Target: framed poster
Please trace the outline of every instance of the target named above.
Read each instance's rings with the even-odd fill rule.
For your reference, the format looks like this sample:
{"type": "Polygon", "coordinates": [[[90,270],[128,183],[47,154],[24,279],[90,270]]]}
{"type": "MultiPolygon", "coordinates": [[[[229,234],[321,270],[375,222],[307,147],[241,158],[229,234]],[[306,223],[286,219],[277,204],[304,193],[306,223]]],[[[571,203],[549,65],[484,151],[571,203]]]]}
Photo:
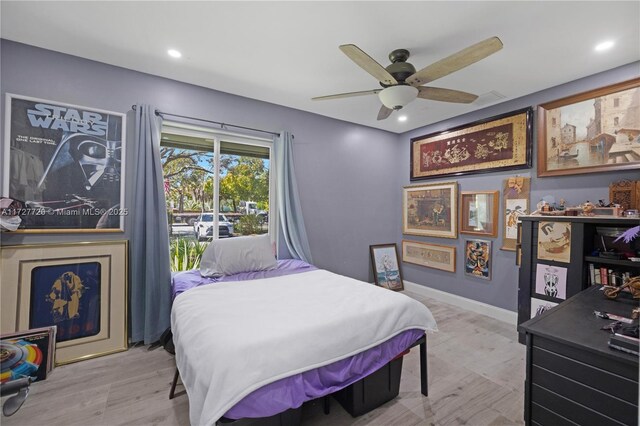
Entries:
{"type": "Polygon", "coordinates": [[[517,177],[511,177],[503,181],[503,202],[504,206],[503,215],[503,243],[501,249],[504,250],[515,251],[518,237],[518,230],[519,216],[525,215],[529,214],[530,178],[515,176],[517,177]]]}
{"type": "Polygon", "coordinates": [[[536,298],[531,298],[530,315],[531,318],[537,317],[545,312],[558,305],[558,303],[548,301],[536,298]]]}
{"type": "Polygon", "coordinates": [[[3,304],[0,320],[1,332],[5,333],[37,327],[57,326],[55,363],[59,365],[125,350],[127,346],[127,240],[97,242],[9,246],[3,246],[1,261],[3,280],[0,286],[3,304]]]}
{"type": "Polygon", "coordinates": [[[567,268],[541,264],[537,264],[536,273],[535,292],[538,294],[560,299],[565,300],[566,298],[567,272],[567,268]]]}
{"type": "Polygon", "coordinates": [[[399,259],[396,244],[370,245],[370,252],[374,276],[375,284],[389,289],[399,291],[404,289],[399,263],[399,259]]]}
{"type": "Polygon", "coordinates": [[[25,206],[21,211],[22,224],[16,232],[50,233],[55,232],[123,232],[125,170],[125,114],[40,99],[6,94],[5,138],[3,195],[24,202],[25,206]]]}
{"type": "Polygon", "coordinates": [[[426,243],[414,241],[402,240],[402,261],[418,265],[450,272],[455,272],[455,268],[456,258],[455,254],[456,250],[454,246],[450,246],[426,243]]]}
{"type": "Polygon", "coordinates": [[[457,182],[405,186],[403,190],[403,233],[407,234],[449,238],[457,238],[457,182]]]}
{"type": "Polygon", "coordinates": [[[465,274],[474,277],[489,280],[491,279],[491,265],[492,261],[491,254],[491,241],[485,240],[474,240],[465,240],[465,260],[464,262],[465,274]]]}
{"type": "Polygon", "coordinates": [[[639,78],[574,95],[538,106],[538,177],[580,174],[586,173],[640,169],[640,115],[638,111],[640,99],[640,78],[639,78]]]}
{"type": "Polygon", "coordinates": [[[467,124],[443,131],[411,139],[410,164],[410,181],[446,176],[509,170],[531,167],[532,109],[527,108],[467,124]]]}
{"type": "Polygon", "coordinates": [[[554,261],[566,263],[570,263],[571,247],[571,222],[545,222],[541,221],[538,225],[538,259],[554,261]]]}
{"type": "Polygon", "coordinates": [[[462,192],[460,205],[460,233],[480,235],[491,237],[497,236],[498,220],[499,191],[482,191],[480,192],[462,192]]]}

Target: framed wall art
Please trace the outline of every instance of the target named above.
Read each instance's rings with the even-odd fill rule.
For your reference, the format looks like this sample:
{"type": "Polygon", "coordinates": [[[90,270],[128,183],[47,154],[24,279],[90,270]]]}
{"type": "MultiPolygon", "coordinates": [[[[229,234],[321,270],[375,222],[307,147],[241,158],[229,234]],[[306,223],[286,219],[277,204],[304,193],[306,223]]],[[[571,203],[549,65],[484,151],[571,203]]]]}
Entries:
{"type": "Polygon", "coordinates": [[[402,261],[418,265],[450,272],[455,272],[456,258],[456,248],[452,246],[433,244],[414,241],[402,240],[402,261]]]}
{"type": "Polygon", "coordinates": [[[497,236],[498,223],[499,197],[499,191],[483,191],[479,192],[462,192],[460,199],[460,233],[480,235],[491,237],[497,236]]]}
{"type": "Polygon", "coordinates": [[[449,238],[457,238],[457,182],[405,186],[403,190],[403,233],[407,234],[449,238]]]}
{"type": "Polygon", "coordinates": [[[403,284],[398,253],[396,244],[370,245],[370,252],[374,276],[374,280],[376,285],[393,290],[399,291],[404,289],[403,284]]]}
{"type": "Polygon", "coordinates": [[[542,264],[538,263],[536,267],[536,271],[535,292],[540,295],[544,295],[555,298],[565,300],[566,298],[567,272],[567,268],[542,264]]]}
{"type": "Polygon", "coordinates": [[[571,222],[546,222],[540,221],[538,225],[538,259],[547,260],[566,263],[570,263],[571,247],[571,222]]]}
{"type": "Polygon", "coordinates": [[[127,240],[118,241],[10,246],[2,247],[1,263],[3,272],[3,280],[0,287],[3,303],[0,319],[1,332],[6,333],[41,327],[56,326],[56,364],[63,364],[126,350],[127,346],[127,240]]]}
{"type": "Polygon", "coordinates": [[[21,210],[22,225],[16,232],[50,233],[55,232],[123,232],[125,168],[125,114],[16,95],[6,94],[6,102],[3,195],[24,202],[25,208],[21,210]]]}
{"type": "Polygon", "coordinates": [[[508,178],[503,181],[503,224],[503,239],[502,250],[515,251],[517,243],[519,216],[525,215],[529,214],[530,182],[530,178],[517,176],[508,178]]]}
{"type": "Polygon", "coordinates": [[[443,131],[411,139],[411,160],[410,181],[446,176],[507,170],[531,167],[532,109],[528,108],[467,124],[443,131]]]}
{"type": "Polygon", "coordinates": [[[640,103],[640,78],[639,78],[571,96],[538,106],[537,122],[538,130],[538,177],[636,169],[640,169],[640,114],[638,110],[640,103]]]}
{"type": "Polygon", "coordinates": [[[491,241],[474,239],[474,240],[465,240],[465,262],[464,260],[465,275],[490,280],[491,278],[491,265],[492,261],[491,252],[491,241]]]}

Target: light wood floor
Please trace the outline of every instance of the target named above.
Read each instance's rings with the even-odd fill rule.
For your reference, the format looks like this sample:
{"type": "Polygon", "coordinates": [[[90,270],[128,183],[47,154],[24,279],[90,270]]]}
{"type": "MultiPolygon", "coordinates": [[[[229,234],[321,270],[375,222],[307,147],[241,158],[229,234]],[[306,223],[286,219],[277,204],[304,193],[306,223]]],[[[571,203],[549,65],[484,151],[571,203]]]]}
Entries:
{"type": "MultiPolygon", "coordinates": [[[[517,343],[517,334],[514,326],[446,304],[405,292],[426,304],[434,314],[440,331],[428,337],[429,397],[420,395],[418,347],[414,348],[404,359],[400,392],[398,398],[358,418],[352,418],[334,399],[329,416],[324,416],[320,403],[311,403],[303,407],[303,426],[382,425],[412,426],[417,425],[510,425],[523,424],[523,396],[525,347],[517,343]]],[[[185,393],[172,400],[167,399],[174,370],[173,357],[162,349],[148,351],[146,347],[135,347],[126,352],[56,368],[46,381],[34,383],[29,397],[19,412],[12,417],[0,419],[2,426],[21,425],[27,426],[36,425],[188,425],[188,399],[185,393]]],[[[239,422],[232,424],[240,426],[251,422],[239,422]]]]}

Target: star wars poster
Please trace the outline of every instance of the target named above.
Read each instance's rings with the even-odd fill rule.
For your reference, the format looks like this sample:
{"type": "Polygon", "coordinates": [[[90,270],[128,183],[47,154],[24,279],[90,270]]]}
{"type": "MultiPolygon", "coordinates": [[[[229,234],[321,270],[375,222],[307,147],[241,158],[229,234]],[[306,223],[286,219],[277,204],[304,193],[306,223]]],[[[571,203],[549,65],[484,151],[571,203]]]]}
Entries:
{"type": "Polygon", "coordinates": [[[125,118],[123,114],[8,94],[6,106],[7,116],[5,134],[4,169],[4,194],[14,199],[24,201],[24,206],[18,214],[23,219],[19,231],[28,232],[53,232],[122,231],[123,216],[127,213],[123,205],[124,188],[125,118]]]}

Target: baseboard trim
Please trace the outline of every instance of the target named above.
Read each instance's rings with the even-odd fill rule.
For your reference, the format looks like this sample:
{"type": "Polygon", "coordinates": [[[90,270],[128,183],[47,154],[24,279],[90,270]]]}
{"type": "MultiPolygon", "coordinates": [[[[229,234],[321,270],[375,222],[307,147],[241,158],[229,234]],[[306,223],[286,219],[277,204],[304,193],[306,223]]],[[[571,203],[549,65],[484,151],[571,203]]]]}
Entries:
{"type": "Polygon", "coordinates": [[[407,290],[422,296],[432,298],[444,303],[450,304],[480,314],[508,323],[512,325],[517,325],[517,312],[511,311],[481,302],[421,285],[405,280],[404,283],[405,290],[407,290]]]}

